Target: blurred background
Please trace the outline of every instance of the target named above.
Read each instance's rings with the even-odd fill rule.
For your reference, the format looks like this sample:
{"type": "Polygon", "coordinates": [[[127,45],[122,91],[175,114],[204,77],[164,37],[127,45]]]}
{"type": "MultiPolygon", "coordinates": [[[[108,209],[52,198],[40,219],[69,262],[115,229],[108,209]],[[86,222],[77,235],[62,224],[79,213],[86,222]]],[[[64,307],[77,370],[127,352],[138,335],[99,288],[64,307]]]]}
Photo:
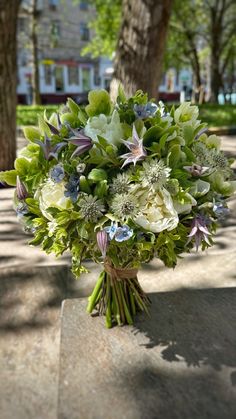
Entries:
{"type": "Polygon", "coordinates": [[[1,66],[0,101],[0,140],[4,149],[0,158],[0,170],[12,168],[15,155],[15,128],[37,123],[37,114],[46,107],[50,113],[69,96],[82,105],[87,102],[88,90],[104,88],[111,91],[112,98],[116,93],[118,84],[122,83],[128,95],[139,89],[149,92],[149,96],[171,104],[187,100],[199,104],[202,119],[214,126],[231,126],[236,124],[236,0],[136,0],[10,0],[0,2],[1,16],[0,42],[1,66]],[[4,141],[7,136],[8,146],[4,141]]]}

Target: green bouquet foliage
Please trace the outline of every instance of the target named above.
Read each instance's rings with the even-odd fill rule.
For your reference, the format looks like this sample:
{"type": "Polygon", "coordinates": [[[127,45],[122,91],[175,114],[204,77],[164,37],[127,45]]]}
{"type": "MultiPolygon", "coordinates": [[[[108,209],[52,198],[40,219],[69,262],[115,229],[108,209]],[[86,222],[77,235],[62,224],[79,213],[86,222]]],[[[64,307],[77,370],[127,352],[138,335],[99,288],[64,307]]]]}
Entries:
{"type": "Polygon", "coordinates": [[[116,103],[112,103],[107,92],[103,90],[89,92],[89,105],[83,110],[69,98],[66,106],[49,118],[40,116],[38,127],[27,127],[24,134],[30,142],[20,153],[15,162],[15,170],[0,173],[0,181],[16,186],[14,203],[17,214],[25,229],[35,235],[29,244],[38,245],[45,251],[59,256],[69,250],[72,257],[72,270],[76,277],[87,270],[83,267],[83,260],[90,259],[103,265],[104,269],[89,300],[88,311],[96,309],[106,316],[106,323],[109,328],[114,324],[132,324],[136,310],[146,310],[149,302],[138,282],[137,271],[141,264],[158,257],[167,267],[174,267],[179,256],[184,252],[188,252],[195,246],[204,249],[213,244],[213,237],[219,219],[227,215],[227,198],[234,193],[236,186],[231,167],[232,161],[226,158],[220,148],[220,139],[215,135],[208,135],[206,127],[198,118],[198,108],[186,102],[168,111],[162,103],[156,104],[140,90],[128,100],[121,88],[116,103]]]}

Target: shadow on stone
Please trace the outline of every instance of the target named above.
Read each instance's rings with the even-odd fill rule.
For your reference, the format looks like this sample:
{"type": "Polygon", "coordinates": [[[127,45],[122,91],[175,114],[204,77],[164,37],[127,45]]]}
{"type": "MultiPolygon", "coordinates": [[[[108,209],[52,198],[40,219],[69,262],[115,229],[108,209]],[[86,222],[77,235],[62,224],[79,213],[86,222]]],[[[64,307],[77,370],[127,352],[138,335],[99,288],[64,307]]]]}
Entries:
{"type": "Polygon", "coordinates": [[[80,417],[84,419],[123,419],[181,419],[185,418],[198,419],[234,419],[236,408],[236,336],[235,332],[236,316],[236,288],[223,288],[218,289],[186,290],[149,294],[152,301],[150,317],[138,315],[133,328],[129,326],[107,330],[104,325],[104,319],[100,317],[90,317],[85,311],[87,303],[85,299],[66,300],[63,305],[62,322],[58,419],[76,419],[80,417]]]}
{"type": "MultiPolygon", "coordinates": [[[[156,365],[149,365],[144,368],[136,366],[135,370],[128,368],[122,379],[124,386],[137,411],[133,418],[144,419],[157,419],[161,418],[170,419],[181,419],[185,418],[198,419],[235,419],[236,400],[233,395],[224,384],[223,380],[218,376],[206,371],[196,373],[192,371],[182,372],[164,370],[156,365]],[[130,386],[130,376],[134,377],[130,386]]],[[[127,417],[132,418],[132,413],[127,417]]]]}
{"type": "Polygon", "coordinates": [[[68,267],[63,265],[58,266],[36,267],[22,267],[2,269],[0,280],[0,332],[7,332],[24,330],[29,331],[30,329],[47,327],[51,324],[50,317],[50,310],[60,307],[62,300],[67,297],[70,289],[70,280],[68,280],[68,267]]]}
{"type": "Polygon", "coordinates": [[[141,333],[147,337],[149,341],[145,345],[146,348],[161,347],[161,357],[169,362],[184,360],[188,366],[200,366],[200,364],[209,365],[215,369],[219,370],[224,366],[236,367],[236,336],[235,332],[236,316],[236,288],[220,288],[216,289],[194,290],[181,290],[173,292],[169,292],[149,294],[152,304],[150,310],[151,320],[139,315],[138,320],[135,325],[134,334],[141,333]]]}

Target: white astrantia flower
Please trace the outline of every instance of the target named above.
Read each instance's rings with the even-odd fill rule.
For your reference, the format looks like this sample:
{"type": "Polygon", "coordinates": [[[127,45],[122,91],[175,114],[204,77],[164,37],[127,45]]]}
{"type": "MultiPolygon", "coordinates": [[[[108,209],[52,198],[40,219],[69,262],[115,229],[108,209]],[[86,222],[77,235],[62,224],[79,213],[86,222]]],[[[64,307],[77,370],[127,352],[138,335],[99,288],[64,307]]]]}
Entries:
{"type": "Polygon", "coordinates": [[[123,136],[123,132],[118,112],[115,109],[111,117],[107,117],[106,115],[102,114],[89,118],[84,130],[85,135],[89,137],[96,143],[98,140],[98,135],[106,139],[110,144],[116,145],[120,143],[123,136]]]}
{"type": "Polygon", "coordinates": [[[174,115],[174,120],[178,125],[182,126],[186,125],[190,125],[194,128],[198,127],[200,125],[200,121],[198,120],[199,112],[198,107],[190,104],[192,103],[190,102],[184,102],[175,110],[174,115]]]}
{"type": "Polygon", "coordinates": [[[131,187],[130,182],[131,184],[130,176],[127,172],[123,172],[123,173],[118,174],[113,180],[110,186],[110,191],[112,195],[117,194],[122,194],[126,193],[130,191],[131,187]]]}
{"type": "Polygon", "coordinates": [[[172,199],[170,193],[164,188],[155,193],[151,191],[145,191],[140,188],[136,190],[136,195],[138,199],[139,203],[140,214],[134,220],[135,223],[140,226],[146,230],[151,232],[158,233],[164,230],[168,230],[169,231],[175,228],[178,224],[179,220],[177,212],[174,207],[172,199]]]}
{"type": "Polygon", "coordinates": [[[142,164],[143,168],[144,169],[140,171],[140,177],[142,185],[145,188],[149,188],[153,190],[153,191],[158,190],[164,186],[165,186],[167,182],[170,175],[171,170],[170,168],[165,166],[164,162],[161,160],[153,159],[142,164]]]}
{"type": "Polygon", "coordinates": [[[38,200],[39,198],[39,205],[40,209],[45,217],[50,220],[54,219],[53,218],[47,211],[48,207],[53,207],[57,208],[61,210],[65,209],[69,209],[73,206],[71,201],[70,198],[65,197],[64,193],[65,191],[65,184],[63,181],[55,184],[52,180],[49,179],[43,186],[40,190],[38,200]]]}
{"type": "Polygon", "coordinates": [[[139,211],[138,205],[138,201],[135,195],[130,193],[124,193],[122,194],[116,194],[112,200],[111,203],[111,210],[114,215],[119,219],[123,221],[128,220],[129,218],[133,219],[138,215],[139,211]]]}

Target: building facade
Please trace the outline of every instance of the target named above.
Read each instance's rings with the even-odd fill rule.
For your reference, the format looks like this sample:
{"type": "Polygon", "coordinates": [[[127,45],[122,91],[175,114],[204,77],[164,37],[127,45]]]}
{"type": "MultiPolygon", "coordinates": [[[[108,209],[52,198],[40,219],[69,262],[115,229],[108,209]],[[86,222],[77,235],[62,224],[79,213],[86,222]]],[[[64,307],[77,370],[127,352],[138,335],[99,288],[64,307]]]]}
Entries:
{"type": "MultiPolygon", "coordinates": [[[[79,103],[85,101],[89,90],[101,88],[109,89],[109,85],[112,77],[113,70],[111,61],[104,57],[93,59],[89,56],[82,56],[81,52],[93,35],[88,24],[94,19],[96,11],[87,0],[37,0],[37,45],[39,68],[39,79],[41,99],[43,104],[52,103],[63,103],[69,95],[79,103]]],[[[31,28],[32,22],[32,0],[22,0],[18,23],[18,86],[17,90],[19,103],[32,104],[32,71],[33,65],[31,28]]],[[[180,101],[180,92],[184,93],[186,100],[191,98],[192,75],[190,69],[183,69],[179,71],[170,68],[164,75],[159,90],[161,100],[180,101]]]]}
{"type": "MultiPolygon", "coordinates": [[[[92,34],[89,27],[89,22],[95,17],[95,10],[87,1],[61,0],[37,0],[37,35],[39,70],[39,78],[41,98],[43,103],[63,103],[68,95],[75,98],[78,102],[83,100],[84,97],[89,90],[99,88],[108,88],[111,77],[111,62],[105,58],[93,59],[88,56],[85,57],[81,56],[81,51],[91,38],[92,34]]],[[[19,102],[30,104],[32,99],[32,63],[31,20],[32,0],[23,0],[19,14],[18,29],[18,86],[17,90],[19,102]]]]}

